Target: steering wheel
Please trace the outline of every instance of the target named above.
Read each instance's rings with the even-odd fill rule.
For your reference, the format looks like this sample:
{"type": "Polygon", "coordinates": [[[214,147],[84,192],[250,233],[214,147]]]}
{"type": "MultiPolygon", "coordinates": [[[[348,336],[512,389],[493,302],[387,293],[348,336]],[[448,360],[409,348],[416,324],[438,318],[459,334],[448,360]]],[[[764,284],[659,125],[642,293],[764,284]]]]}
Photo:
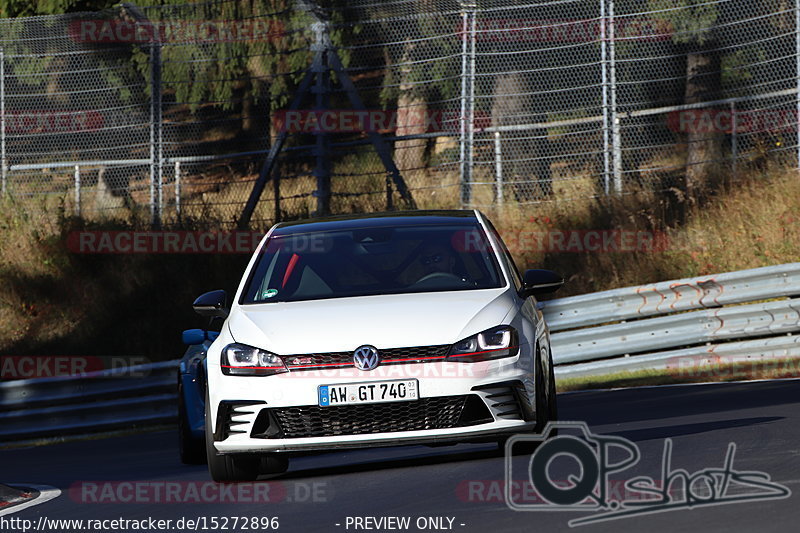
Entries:
{"type": "Polygon", "coordinates": [[[426,282],[430,280],[455,281],[462,283],[465,281],[459,276],[451,273],[445,272],[433,272],[424,276],[414,283],[416,284],[414,285],[426,282]]]}

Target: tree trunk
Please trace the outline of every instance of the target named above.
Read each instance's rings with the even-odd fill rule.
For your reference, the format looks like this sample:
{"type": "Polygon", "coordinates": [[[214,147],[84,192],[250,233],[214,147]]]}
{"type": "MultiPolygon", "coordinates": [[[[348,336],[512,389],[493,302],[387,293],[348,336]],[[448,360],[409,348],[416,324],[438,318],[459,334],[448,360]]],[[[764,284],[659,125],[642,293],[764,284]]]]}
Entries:
{"type": "MultiPolygon", "coordinates": [[[[525,202],[549,197],[552,192],[550,168],[547,157],[547,131],[538,129],[513,132],[502,132],[500,147],[504,182],[513,183],[516,200],[525,202]],[[535,186],[538,182],[538,192],[535,186]]],[[[542,120],[542,116],[536,114],[536,104],[531,94],[532,88],[522,72],[510,72],[497,75],[493,91],[493,103],[491,111],[492,127],[520,125],[542,120]]]]}
{"type": "MultiPolygon", "coordinates": [[[[687,165],[685,177],[685,188],[688,199],[692,200],[722,157],[722,143],[724,132],[717,131],[714,127],[708,128],[693,128],[688,133],[687,144],[687,165]]],[[[685,96],[685,104],[692,104],[721,99],[721,72],[720,57],[718,53],[707,51],[688,52],[687,61],[685,96]]],[[[707,50],[714,48],[713,43],[708,43],[707,50]]]]}
{"type": "MultiPolygon", "coordinates": [[[[400,70],[400,79],[399,94],[397,102],[397,123],[396,136],[425,134],[428,125],[427,114],[427,103],[419,87],[411,83],[410,76],[413,66],[405,64],[400,70]]],[[[394,153],[395,162],[400,172],[423,168],[425,164],[425,152],[427,144],[425,139],[396,141],[394,153]]],[[[405,63],[413,59],[416,43],[405,43],[401,63],[405,63]]]]}
{"type": "Polygon", "coordinates": [[[254,128],[254,100],[252,84],[248,83],[243,92],[241,122],[241,130],[245,133],[251,133],[254,128]]]}

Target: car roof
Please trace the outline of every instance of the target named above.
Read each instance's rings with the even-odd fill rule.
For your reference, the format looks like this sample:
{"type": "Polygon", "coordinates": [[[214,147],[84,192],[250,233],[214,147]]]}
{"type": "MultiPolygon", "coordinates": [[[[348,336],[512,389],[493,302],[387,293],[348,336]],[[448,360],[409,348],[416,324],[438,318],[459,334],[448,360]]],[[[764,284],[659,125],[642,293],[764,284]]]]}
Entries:
{"type": "Polygon", "coordinates": [[[279,223],[275,228],[272,236],[282,236],[300,233],[311,233],[321,231],[345,230],[358,228],[389,227],[416,225],[463,225],[471,220],[477,223],[477,217],[475,211],[469,210],[417,210],[413,211],[403,211],[333,216],[279,223]]]}

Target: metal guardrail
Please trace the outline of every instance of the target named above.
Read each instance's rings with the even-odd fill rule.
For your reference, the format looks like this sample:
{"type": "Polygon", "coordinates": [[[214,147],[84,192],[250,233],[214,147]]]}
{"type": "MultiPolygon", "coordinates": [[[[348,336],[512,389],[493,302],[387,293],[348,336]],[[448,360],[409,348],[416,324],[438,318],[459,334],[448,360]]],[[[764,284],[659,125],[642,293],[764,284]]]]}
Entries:
{"type": "MultiPolygon", "coordinates": [[[[548,301],[541,304],[552,331],[552,347],[557,377],[579,377],[648,369],[666,369],[690,373],[706,365],[768,359],[800,358],[800,313],[800,298],[789,298],[800,295],[800,263],[790,264],[619,289],[548,301]]],[[[176,388],[178,360],[92,373],[77,377],[59,377],[23,380],[0,383],[0,442],[16,441],[81,433],[97,432],[173,422],[177,417],[176,388]]]]}
{"type": "Polygon", "coordinates": [[[617,289],[543,302],[541,306],[552,331],[552,347],[557,377],[578,377],[647,369],[664,369],[677,358],[694,358],[694,366],[756,358],[760,359],[800,357],[800,340],[792,335],[800,333],[800,298],[791,298],[800,295],[800,263],[788,264],[617,289]]]}
{"type": "Polygon", "coordinates": [[[78,377],[72,376],[18,380],[0,383],[0,442],[4,442],[57,437],[75,434],[117,430],[173,422],[177,416],[176,389],[178,360],[89,373],[78,377]]]}
{"type": "Polygon", "coordinates": [[[791,296],[800,296],[800,263],[788,264],[720,274],[660,282],[654,284],[623,288],[552,300],[542,303],[549,327],[553,332],[617,321],[633,319],[689,310],[720,307],[726,305],[791,296]]]}
{"type": "Polygon", "coordinates": [[[668,370],[674,372],[676,376],[684,376],[701,375],[711,367],[721,364],[754,362],[800,358],[800,335],[777,337],[706,345],[635,356],[610,359],[580,364],[556,366],[556,376],[562,378],[600,376],[620,372],[631,372],[641,370],[668,370]]]}

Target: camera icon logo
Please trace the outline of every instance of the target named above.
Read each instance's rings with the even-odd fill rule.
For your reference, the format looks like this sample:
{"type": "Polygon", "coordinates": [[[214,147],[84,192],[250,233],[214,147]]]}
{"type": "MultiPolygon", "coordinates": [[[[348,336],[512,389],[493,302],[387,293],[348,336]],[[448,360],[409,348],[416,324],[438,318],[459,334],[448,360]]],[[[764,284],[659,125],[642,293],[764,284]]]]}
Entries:
{"type": "Polygon", "coordinates": [[[619,503],[609,499],[609,475],[627,468],[639,462],[640,454],[638,447],[630,441],[621,437],[593,434],[585,422],[549,422],[541,435],[514,435],[506,442],[505,455],[505,503],[511,509],[517,511],[564,511],[614,509],[619,503]],[[577,466],[580,473],[576,475],[569,475],[566,480],[553,479],[551,465],[556,458],[563,458],[577,466]],[[523,447],[536,447],[527,463],[527,470],[523,472],[519,464],[514,461],[514,450],[523,447]],[[521,497],[519,491],[512,490],[521,479],[532,487],[538,497],[534,499],[521,497]],[[612,448],[618,448],[613,454],[616,460],[612,461],[612,448]],[[619,460],[620,455],[626,456],[619,460]]]}

